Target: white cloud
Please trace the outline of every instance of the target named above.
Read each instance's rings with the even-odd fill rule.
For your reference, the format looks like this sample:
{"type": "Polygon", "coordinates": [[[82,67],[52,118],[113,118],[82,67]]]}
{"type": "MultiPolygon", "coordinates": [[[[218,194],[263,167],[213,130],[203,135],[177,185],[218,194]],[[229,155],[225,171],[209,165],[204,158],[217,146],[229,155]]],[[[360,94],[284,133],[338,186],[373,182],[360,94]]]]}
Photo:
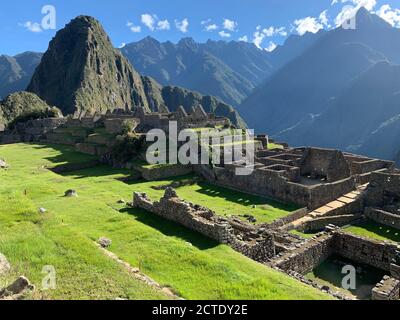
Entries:
{"type": "Polygon", "coordinates": [[[156,20],[156,16],[155,15],[147,14],[142,14],[141,17],[141,21],[149,30],[154,31],[155,27],[154,26],[156,20]]]}
{"type": "Polygon", "coordinates": [[[394,27],[400,27],[400,9],[392,9],[390,5],[389,4],[385,4],[380,7],[376,12],[377,15],[389,23],[394,27]]]}
{"type": "Polygon", "coordinates": [[[283,27],[279,27],[279,28],[271,26],[271,27],[266,28],[262,29],[260,25],[258,26],[257,26],[256,30],[253,35],[253,42],[259,49],[263,49],[261,45],[263,41],[266,37],[281,36],[287,36],[287,32],[285,28],[283,27]]]}
{"type": "Polygon", "coordinates": [[[221,37],[225,37],[226,38],[231,37],[231,34],[223,30],[219,32],[219,34],[221,37]]]}
{"type": "Polygon", "coordinates": [[[343,4],[347,3],[351,5],[353,5],[357,7],[357,11],[360,7],[365,7],[366,9],[370,11],[371,10],[376,6],[377,2],[377,0],[333,0],[331,3],[332,6],[341,3],[339,4],[343,4]]]}
{"type": "Polygon", "coordinates": [[[248,42],[248,37],[245,35],[241,37],[237,40],[239,41],[246,42],[248,42]]]}
{"type": "Polygon", "coordinates": [[[307,18],[299,19],[294,21],[295,29],[299,35],[303,35],[308,32],[315,33],[324,28],[324,26],[317,18],[313,17],[305,17],[307,18]]]}
{"type": "Polygon", "coordinates": [[[274,51],[277,47],[277,46],[274,42],[270,41],[268,45],[265,49],[266,51],[270,52],[274,51]]]}
{"type": "Polygon", "coordinates": [[[178,30],[184,33],[188,32],[189,22],[187,18],[186,18],[181,21],[177,20],[175,20],[175,25],[178,30]]]}
{"type": "Polygon", "coordinates": [[[121,49],[125,47],[126,45],[125,41],[124,43],[123,41],[119,47],[121,49]]]}
{"type": "Polygon", "coordinates": [[[201,25],[205,25],[211,23],[212,20],[211,19],[207,19],[202,21],[201,20],[201,25]]]}
{"type": "Polygon", "coordinates": [[[229,31],[234,32],[236,29],[238,25],[238,23],[232,20],[228,19],[224,19],[223,24],[223,28],[229,31]]]}
{"type": "Polygon", "coordinates": [[[141,28],[140,26],[136,26],[133,22],[129,22],[128,20],[127,27],[129,27],[131,31],[135,33],[139,33],[141,32],[141,28]]]}
{"type": "Polygon", "coordinates": [[[163,21],[158,21],[157,26],[157,30],[169,30],[170,28],[170,24],[168,20],[161,20],[163,21]]]}
{"type": "Polygon", "coordinates": [[[36,33],[42,32],[43,31],[40,24],[35,22],[28,21],[20,25],[24,27],[28,30],[28,31],[36,33]]]}
{"type": "Polygon", "coordinates": [[[331,28],[331,25],[329,23],[329,19],[327,14],[327,10],[324,10],[319,16],[319,20],[321,23],[323,25],[328,28],[331,28]]]}
{"type": "Polygon", "coordinates": [[[211,31],[217,30],[218,28],[219,27],[215,24],[209,24],[211,25],[207,25],[205,26],[205,30],[210,32],[211,31]]]}

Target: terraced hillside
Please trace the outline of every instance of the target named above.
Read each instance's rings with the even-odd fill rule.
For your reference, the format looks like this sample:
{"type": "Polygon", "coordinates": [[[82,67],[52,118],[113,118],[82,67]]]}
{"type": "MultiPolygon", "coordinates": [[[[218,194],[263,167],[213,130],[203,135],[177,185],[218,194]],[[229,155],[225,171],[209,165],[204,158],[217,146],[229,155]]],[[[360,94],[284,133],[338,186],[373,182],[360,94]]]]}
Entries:
{"type": "MultiPolygon", "coordinates": [[[[25,274],[38,288],[35,298],[90,299],[104,299],[127,298],[131,299],[166,298],[164,293],[151,288],[133,278],[115,262],[103,253],[94,243],[100,237],[106,237],[112,240],[110,251],[140,271],[185,299],[327,299],[326,295],[291,278],[246,258],[225,245],[220,245],[182,227],[140,210],[127,207],[120,199],[130,201],[133,191],[147,192],[150,197],[156,197],[162,193],[151,186],[168,184],[173,181],[144,182],[135,180],[127,182],[120,181],[130,175],[129,171],[100,166],[74,172],[57,174],[47,169],[60,164],[92,161],[92,156],[78,153],[68,146],[15,144],[0,147],[0,158],[4,158],[10,166],[8,170],[0,170],[0,252],[6,255],[18,274],[25,274]],[[42,268],[46,265],[53,265],[57,272],[57,290],[41,292],[42,268]],[[75,189],[79,196],[70,198],[62,196],[67,189],[75,189]],[[46,212],[40,215],[38,208],[46,208],[46,212]]],[[[215,192],[202,193],[193,186],[178,188],[183,196],[197,197],[210,204],[223,201],[223,194],[215,192]]],[[[241,205],[255,201],[244,194],[235,194],[241,198],[224,199],[241,213],[241,205]]]]}

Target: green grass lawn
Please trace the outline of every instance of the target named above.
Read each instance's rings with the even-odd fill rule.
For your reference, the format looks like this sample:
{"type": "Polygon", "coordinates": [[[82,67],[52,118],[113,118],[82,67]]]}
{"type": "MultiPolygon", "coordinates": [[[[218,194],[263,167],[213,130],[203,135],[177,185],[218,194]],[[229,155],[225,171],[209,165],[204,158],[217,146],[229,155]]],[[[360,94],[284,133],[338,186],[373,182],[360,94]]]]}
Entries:
{"type": "Polygon", "coordinates": [[[275,143],[269,143],[267,147],[269,149],[283,149],[283,146],[275,143]]]}
{"type": "Polygon", "coordinates": [[[400,242],[400,230],[389,227],[375,222],[371,220],[366,220],[360,223],[347,227],[345,230],[356,235],[371,238],[377,240],[383,241],[388,240],[386,241],[400,242]]]}
{"type": "Polygon", "coordinates": [[[275,220],[283,217],[298,209],[296,206],[284,204],[265,198],[242,193],[240,192],[212,185],[205,182],[200,182],[196,184],[176,189],[178,194],[183,199],[188,200],[194,203],[202,205],[209,208],[218,214],[223,216],[242,215],[252,215],[257,219],[257,223],[270,223],[275,220]]]}
{"type": "Polygon", "coordinates": [[[315,233],[306,233],[296,230],[292,230],[288,232],[291,233],[291,234],[299,236],[305,239],[310,239],[315,236],[315,233]]]}
{"type": "Polygon", "coordinates": [[[118,265],[107,257],[93,244],[101,235],[112,239],[111,251],[163,285],[169,287],[186,299],[325,299],[330,297],[287,276],[248,259],[227,246],[218,244],[198,234],[149,213],[136,209],[129,209],[117,203],[119,199],[131,200],[133,191],[147,191],[152,198],[163,194],[150,186],[169,182],[135,182],[128,184],[118,180],[129,175],[128,171],[101,166],[59,176],[45,168],[67,162],[86,162],[90,157],[76,153],[70,147],[15,144],[0,147],[0,158],[5,158],[11,169],[0,171],[0,250],[20,272],[26,275],[40,288],[42,276],[41,272],[43,265],[54,265],[57,272],[57,290],[43,293],[45,297],[68,299],[100,298],[113,299],[117,297],[138,298],[159,298],[164,296],[134,280],[118,265]],[[62,195],[68,189],[76,189],[80,197],[67,199],[62,195]],[[37,212],[40,206],[48,210],[42,217],[37,212]]]}

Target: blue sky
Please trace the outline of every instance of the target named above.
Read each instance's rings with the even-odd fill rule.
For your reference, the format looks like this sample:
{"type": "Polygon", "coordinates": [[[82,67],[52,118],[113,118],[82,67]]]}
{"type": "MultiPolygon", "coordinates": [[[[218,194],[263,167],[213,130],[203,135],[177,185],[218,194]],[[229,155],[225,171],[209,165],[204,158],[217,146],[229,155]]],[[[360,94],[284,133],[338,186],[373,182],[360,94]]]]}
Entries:
{"type": "Polygon", "coordinates": [[[175,42],[184,37],[193,37],[196,41],[203,42],[208,39],[223,40],[246,40],[254,43],[261,48],[271,50],[277,44],[283,43],[289,33],[301,34],[307,31],[315,32],[321,28],[328,29],[335,27],[339,20],[344,6],[349,10],[364,5],[371,11],[377,13],[395,26],[400,27],[400,3],[396,0],[112,0],[12,0],[3,0],[0,13],[0,54],[14,54],[29,50],[34,51],[46,51],[49,42],[57,30],[63,28],[65,24],[77,15],[84,14],[93,16],[100,20],[116,47],[130,42],[137,41],[149,35],[161,41],[169,40],[175,42]],[[45,5],[51,5],[55,8],[56,30],[43,29],[41,22],[44,16],[41,11],[45,5]]]}

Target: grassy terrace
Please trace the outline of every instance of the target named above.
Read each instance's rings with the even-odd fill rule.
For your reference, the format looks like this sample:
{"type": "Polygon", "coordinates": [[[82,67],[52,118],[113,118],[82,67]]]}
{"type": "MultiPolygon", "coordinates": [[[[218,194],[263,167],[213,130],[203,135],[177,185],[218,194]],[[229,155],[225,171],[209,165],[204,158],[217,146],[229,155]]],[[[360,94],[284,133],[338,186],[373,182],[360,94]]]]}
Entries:
{"type": "Polygon", "coordinates": [[[400,230],[385,226],[381,224],[375,222],[371,220],[367,220],[362,222],[346,228],[346,231],[357,235],[381,241],[386,241],[400,242],[400,230]]]}
{"type": "MultiPolygon", "coordinates": [[[[85,162],[91,157],[79,154],[68,147],[15,144],[0,147],[0,156],[9,163],[11,169],[0,171],[0,252],[4,253],[19,273],[23,273],[39,287],[43,277],[41,273],[43,265],[54,265],[57,272],[57,290],[43,292],[45,298],[79,299],[96,298],[114,299],[119,296],[132,299],[163,298],[163,294],[155,291],[130,277],[121,267],[107,257],[93,244],[102,235],[114,240],[110,250],[160,283],[171,288],[186,299],[324,299],[329,297],[286,276],[248,259],[224,245],[220,245],[182,227],[137,209],[128,209],[116,203],[120,199],[130,200],[134,191],[146,191],[152,197],[160,196],[160,192],[151,188],[155,183],[135,182],[128,184],[117,179],[129,176],[129,171],[118,170],[103,166],[62,175],[58,175],[45,168],[68,162],[85,162]],[[76,198],[64,198],[63,194],[66,189],[76,189],[80,195],[76,198]],[[43,215],[38,213],[38,207],[45,207],[48,211],[43,215]]],[[[192,202],[208,197],[208,205],[214,202],[215,207],[224,208],[222,198],[233,195],[210,194],[206,187],[202,193],[193,186],[179,190],[179,194],[198,195],[192,202]]],[[[246,199],[242,199],[243,204],[228,198],[227,204],[246,205],[246,199]]],[[[161,185],[169,182],[156,182],[161,185]]]]}

